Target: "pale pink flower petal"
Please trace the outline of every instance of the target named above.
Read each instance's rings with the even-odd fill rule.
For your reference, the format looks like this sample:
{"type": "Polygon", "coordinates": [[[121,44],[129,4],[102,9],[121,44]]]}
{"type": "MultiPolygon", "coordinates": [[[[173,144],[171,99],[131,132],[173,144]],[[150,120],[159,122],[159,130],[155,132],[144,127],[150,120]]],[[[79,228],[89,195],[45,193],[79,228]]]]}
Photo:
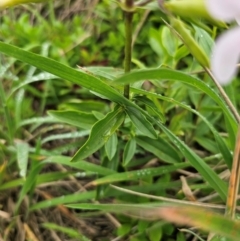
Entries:
{"type": "Polygon", "coordinates": [[[219,82],[219,83],[224,85],[230,82],[232,78],[233,78],[237,71],[237,66],[236,66],[239,60],[240,56],[240,27],[236,27],[228,31],[223,34],[217,39],[216,44],[213,49],[211,64],[212,71],[214,75],[219,82]]]}
{"type": "Polygon", "coordinates": [[[231,21],[240,16],[240,0],[205,0],[205,3],[208,10],[211,15],[215,18],[226,22],[231,21]]]}
{"type": "Polygon", "coordinates": [[[240,13],[239,11],[239,16],[238,16],[235,18],[237,23],[238,23],[239,26],[240,24],[240,13]]]}

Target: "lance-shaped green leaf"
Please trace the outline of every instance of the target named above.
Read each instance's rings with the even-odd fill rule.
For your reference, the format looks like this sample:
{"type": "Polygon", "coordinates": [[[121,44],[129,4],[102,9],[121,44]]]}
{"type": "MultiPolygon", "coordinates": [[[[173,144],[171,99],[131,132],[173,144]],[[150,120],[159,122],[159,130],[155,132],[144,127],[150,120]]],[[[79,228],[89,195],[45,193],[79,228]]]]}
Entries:
{"type": "Polygon", "coordinates": [[[135,93],[145,95],[151,97],[157,98],[168,102],[173,103],[191,112],[200,117],[202,121],[204,121],[206,125],[207,125],[214,135],[216,142],[221,153],[224,159],[224,160],[231,171],[232,159],[232,155],[229,149],[229,148],[224,141],[217,130],[214,127],[204,116],[197,111],[193,109],[189,106],[176,100],[175,99],[160,95],[161,94],[152,93],[144,90],[133,88],[131,88],[131,92],[132,91],[135,93]]]}
{"type": "Polygon", "coordinates": [[[226,201],[227,195],[227,184],[222,180],[219,177],[204,161],[203,159],[202,159],[196,154],[182,141],[176,136],[167,128],[160,123],[161,122],[156,122],[156,123],[181,152],[184,156],[192,165],[203,177],[218,193],[222,199],[222,200],[226,201]]]}
{"type": "Polygon", "coordinates": [[[136,180],[142,178],[158,176],[163,174],[172,172],[178,169],[187,167],[191,164],[189,163],[180,163],[178,164],[165,166],[154,168],[146,168],[146,169],[130,171],[122,173],[117,173],[103,177],[93,181],[88,185],[98,185],[117,182],[121,181],[134,180],[136,180]]]}
{"type": "Polygon", "coordinates": [[[138,145],[139,145],[146,150],[154,154],[161,160],[168,163],[174,163],[181,162],[181,160],[178,154],[174,148],[167,142],[162,138],[160,137],[156,140],[151,139],[147,137],[139,136],[137,136],[136,139],[138,145]]]}
{"type": "Polygon", "coordinates": [[[130,106],[126,106],[125,110],[128,115],[133,123],[138,129],[141,132],[145,135],[151,138],[155,139],[157,138],[157,134],[152,125],[146,118],[137,108],[130,106]]]}
{"type": "Polygon", "coordinates": [[[97,119],[94,115],[90,113],[86,113],[78,111],[66,110],[68,111],[48,111],[48,113],[51,117],[52,116],[61,122],[62,122],[85,129],[90,129],[97,120],[97,119]]]}
{"type": "Polygon", "coordinates": [[[48,208],[54,206],[70,203],[78,202],[83,201],[94,199],[94,198],[96,195],[96,191],[90,191],[86,192],[82,192],[80,193],[76,192],[76,193],[58,197],[54,198],[53,198],[50,200],[46,200],[38,202],[34,204],[30,207],[30,211],[31,211],[48,208]]]}
{"type": "Polygon", "coordinates": [[[126,166],[127,166],[127,165],[130,161],[134,155],[136,150],[136,142],[135,138],[133,138],[129,140],[126,144],[124,148],[123,157],[123,165],[126,166]]]}
{"type": "Polygon", "coordinates": [[[146,116],[150,119],[152,123],[154,123],[160,127],[161,129],[168,137],[171,141],[191,164],[203,177],[212,187],[215,191],[216,190],[222,199],[222,200],[226,201],[227,195],[227,184],[222,180],[219,177],[204,161],[202,158],[201,158],[196,154],[182,141],[167,128],[162,124],[158,121],[150,116],[145,112],[140,110],[142,114],[146,116]]]}
{"type": "Polygon", "coordinates": [[[41,56],[8,44],[0,42],[0,52],[36,67],[47,72],[55,75],[61,78],[69,81],[78,85],[80,85],[96,93],[109,99],[110,100],[120,104],[124,104],[128,105],[131,102],[122,96],[120,93],[98,78],[90,74],[83,72],[77,70],[60,63],[54,60],[41,56]]]}
{"type": "Polygon", "coordinates": [[[107,142],[109,138],[118,128],[122,123],[123,122],[125,117],[125,113],[123,108],[119,106],[117,106],[113,111],[107,114],[105,118],[102,119],[95,124],[92,129],[89,137],[85,144],[80,148],[72,159],[73,162],[81,160],[87,157],[92,154],[99,149],[107,142]]]}
{"type": "Polygon", "coordinates": [[[143,80],[167,80],[178,81],[184,83],[193,87],[201,91],[206,94],[210,97],[221,107],[224,114],[227,118],[229,121],[234,132],[235,133],[237,133],[237,129],[238,127],[236,119],[234,117],[222,98],[218,95],[217,91],[216,91],[210,87],[205,83],[199,79],[196,78],[182,72],[168,69],[160,68],[162,69],[152,69],[136,71],[131,73],[126,74],[118,78],[114,81],[117,84],[128,84],[137,82],[143,80]]]}
{"type": "Polygon", "coordinates": [[[107,156],[109,160],[112,160],[117,150],[118,142],[117,134],[115,133],[113,133],[108,140],[105,145],[105,149],[107,156]]]}

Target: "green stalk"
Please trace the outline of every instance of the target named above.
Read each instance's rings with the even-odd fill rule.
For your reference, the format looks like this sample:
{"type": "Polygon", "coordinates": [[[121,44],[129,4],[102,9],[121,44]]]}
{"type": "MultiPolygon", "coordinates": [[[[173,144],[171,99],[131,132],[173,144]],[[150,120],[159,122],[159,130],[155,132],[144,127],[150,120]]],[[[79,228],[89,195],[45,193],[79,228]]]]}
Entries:
{"type": "MultiPolygon", "coordinates": [[[[132,23],[133,15],[134,13],[130,11],[125,11],[125,54],[124,65],[124,69],[125,73],[127,73],[131,71],[131,67],[132,49],[132,23]]],[[[125,85],[124,88],[124,96],[127,98],[129,98],[130,89],[130,85],[125,85]]],[[[133,7],[134,1],[132,0],[126,0],[125,5],[126,5],[126,9],[132,9],[133,7]]]]}
{"type": "Polygon", "coordinates": [[[9,143],[12,144],[13,144],[13,132],[12,128],[13,128],[12,124],[12,120],[7,105],[5,94],[3,86],[2,81],[0,81],[0,103],[2,103],[4,114],[5,119],[7,123],[8,133],[10,135],[7,135],[9,143]]]}

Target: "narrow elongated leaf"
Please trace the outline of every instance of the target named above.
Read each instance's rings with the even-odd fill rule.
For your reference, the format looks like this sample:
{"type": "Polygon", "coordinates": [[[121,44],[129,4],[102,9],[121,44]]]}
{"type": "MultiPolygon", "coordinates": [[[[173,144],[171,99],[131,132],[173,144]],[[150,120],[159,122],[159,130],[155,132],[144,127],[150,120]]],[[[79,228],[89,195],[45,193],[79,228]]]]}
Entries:
{"type": "Polygon", "coordinates": [[[168,69],[164,69],[163,68],[159,69],[154,69],[142,70],[126,74],[122,76],[114,81],[117,84],[128,84],[137,82],[137,81],[153,79],[162,80],[170,80],[179,81],[186,84],[194,87],[205,93],[210,97],[217,103],[219,104],[223,111],[225,116],[226,116],[231,124],[231,126],[235,132],[236,134],[237,130],[237,122],[232,114],[223,100],[218,94],[216,91],[211,88],[206,84],[200,80],[196,78],[182,72],[168,69]]]}
{"type": "Polygon", "coordinates": [[[129,116],[133,123],[139,130],[141,132],[145,135],[151,138],[155,139],[157,138],[157,134],[152,125],[140,111],[134,107],[130,106],[126,106],[126,108],[125,110],[128,115],[129,116]]]}
{"type": "Polygon", "coordinates": [[[68,177],[72,175],[73,176],[77,174],[77,172],[76,171],[60,172],[62,171],[57,172],[59,171],[54,171],[52,172],[44,173],[37,176],[36,182],[36,186],[46,183],[51,182],[57,181],[68,177]]]}
{"type": "Polygon", "coordinates": [[[19,89],[26,85],[28,85],[35,82],[46,80],[50,80],[58,78],[54,75],[44,72],[45,73],[40,73],[34,76],[28,77],[28,78],[21,82],[16,86],[12,88],[10,94],[9,93],[8,98],[10,98],[13,94],[15,92],[19,89]]]}
{"type": "Polygon", "coordinates": [[[194,139],[200,146],[205,147],[203,148],[215,154],[218,153],[218,150],[215,140],[211,140],[209,137],[199,136],[195,136],[194,139]]]}
{"type": "MultiPolygon", "coordinates": [[[[201,228],[207,231],[213,232],[217,234],[222,235],[231,239],[231,241],[235,240],[239,240],[240,234],[239,227],[240,229],[240,222],[237,220],[232,220],[228,218],[210,211],[202,208],[198,208],[190,207],[182,206],[184,207],[167,207],[162,210],[160,208],[157,216],[166,220],[172,222],[179,224],[184,224],[190,226],[196,226],[201,228]]],[[[222,240],[226,240],[225,238],[222,240]]]]}
{"type": "Polygon", "coordinates": [[[58,134],[50,135],[43,139],[42,140],[41,142],[42,144],[50,141],[62,139],[61,140],[67,139],[71,139],[83,137],[88,136],[90,132],[90,130],[80,130],[82,131],[69,132],[61,134],[58,134]]]}
{"type": "Polygon", "coordinates": [[[137,144],[139,145],[146,150],[154,154],[161,160],[168,163],[174,163],[181,162],[181,160],[178,154],[172,146],[167,142],[160,137],[156,140],[151,139],[147,137],[137,136],[139,137],[136,137],[137,144]]]}
{"type": "Polygon", "coordinates": [[[18,142],[20,143],[17,143],[17,161],[20,172],[21,173],[19,173],[21,177],[26,177],[28,162],[29,147],[27,143],[22,142],[18,142]]]}
{"type": "Polygon", "coordinates": [[[42,225],[43,227],[48,229],[51,230],[55,230],[59,232],[61,232],[72,238],[74,238],[74,240],[83,241],[90,241],[89,239],[84,236],[74,229],[72,228],[63,227],[58,225],[54,223],[43,223],[42,225]]]}
{"type": "Polygon", "coordinates": [[[131,90],[135,93],[141,94],[152,97],[160,99],[168,102],[173,103],[195,114],[201,118],[213,133],[220,152],[221,152],[222,155],[226,163],[230,170],[231,170],[232,160],[232,155],[229,149],[217,130],[214,127],[204,116],[197,111],[193,109],[189,106],[180,102],[176,101],[175,99],[163,96],[159,94],[152,93],[139,89],[132,88],[131,90]]]}
{"type": "Polygon", "coordinates": [[[76,161],[81,160],[87,157],[92,154],[104,145],[104,144],[108,139],[116,130],[122,123],[125,117],[124,110],[123,108],[118,106],[103,119],[102,119],[95,124],[92,129],[89,137],[85,144],[79,149],[71,161],[75,162],[76,161]]]}
{"type": "Polygon", "coordinates": [[[106,103],[98,101],[90,100],[86,100],[82,101],[78,100],[74,100],[74,102],[72,101],[65,103],[61,104],[65,107],[65,109],[83,112],[86,113],[92,113],[94,111],[102,112],[106,110],[108,108],[108,104],[107,106],[106,103]]]}
{"type": "Polygon", "coordinates": [[[120,93],[98,78],[90,74],[85,73],[72,68],[58,62],[54,60],[41,56],[19,48],[12,45],[0,42],[0,52],[36,67],[47,72],[55,75],[61,78],[82,86],[92,91],[104,96],[113,101],[117,103],[124,104],[128,104],[130,101],[123,97],[120,93]]]}
{"type": "Polygon", "coordinates": [[[26,179],[20,192],[18,200],[16,205],[15,210],[17,212],[19,208],[21,203],[23,200],[25,196],[31,189],[34,186],[39,173],[42,167],[41,163],[37,165],[36,166],[36,167],[32,169],[26,178],[26,179]]]}
{"type": "Polygon", "coordinates": [[[101,210],[106,212],[121,213],[123,214],[127,212],[125,211],[132,211],[136,213],[137,213],[138,216],[141,211],[141,207],[142,208],[147,211],[152,209],[150,208],[155,206],[159,207],[164,206],[167,204],[155,203],[133,204],[98,204],[86,203],[83,203],[79,204],[67,204],[66,206],[70,208],[76,209],[87,210],[101,210]],[[139,210],[139,214],[138,212],[139,210]]]}
{"type": "Polygon", "coordinates": [[[71,167],[76,169],[93,172],[97,173],[99,175],[104,175],[102,176],[110,175],[116,173],[115,171],[102,166],[101,166],[88,162],[82,160],[78,162],[71,162],[71,157],[61,156],[53,156],[48,158],[43,162],[49,163],[53,163],[60,164],[71,167]]]}
{"type": "Polygon", "coordinates": [[[101,210],[106,212],[121,213],[129,215],[143,219],[152,220],[157,220],[161,219],[181,225],[196,226],[201,228],[201,229],[221,235],[231,239],[233,241],[238,241],[240,236],[240,222],[237,220],[233,220],[218,214],[210,211],[203,208],[199,208],[188,206],[176,206],[165,204],[155,204],[150,203],[150,204],[110,204],[70,204],[66,207],[77,209],[88,210],[101,210]]]}
{"type": "Polygon", "coordinates": [[[73,194],[62,196],[39,202],[35,204],[30,207],[30,211],[32,211],[47,208],[54,206],[60,205],[64,204],[77,202],[84,201],[92,199],[96,196],[96,191],[87,191],[89,192],[84,192],[78,193],[78,192],[73,194]]]}
{"type": "Polygon", "coordinates": [[[126,166],[127,166],[127,165],[130,161],[134,155],[136,150],[136,140],[137,139],[133,138],[129,140],[125,146],[123,156],[123,165],[126,166]]]}
{"type": "MultiPolygon", "coordinates": [[[[48,182],[50,182],[65,178],[69,176],[69,175],[73,175],[76,173],[74,172],[50,172],[48,173],[37,175],[36,180],[32,180],[35,181],[36,181],[36,185],[39,185],[48,182]]],[[[0,190],[5,190],[13,188],[24,185],[26,181],[25,178],[20,178],[6,182],[0,186],[0,190]]],[[[34,184],[34,182],[31,183],[34,184]]]]}
{"type": "Polygon", "coordinates": [[[203,177],[213,188],[213,189],[217,191],[223,201],[226,201],[227,195],[227,185],[224,181],[220,179],[216,173],[206,164],[202,158],[201,158],[196,154],[182,141],[176,136],[168,129],[162,124],[155,119],[150,116],[144,111],[140,109],[143,115],[147,116],[152,122],[159,126],[162,130],[168,137],[173,143],[188,160],[192,165],[203,177]]]}
{"type": "Polygon", "coordinates": [[[48,114],[53,117],[62,122],[79,127],[80,128],[87,129],[91,129],[91,128],[96,121],[97,123],[97,119],[93,114],[81,112],[79,111],[72,111],[68,110],[66,111],[48,111],[48,114]]]}
{"type": "Polygon", "coordinates": [[[28,119],[26,119],[20,122],[18,127],[25,126],[23,125],[37,124],[39,125],[47,123],[56,123],[56,119],[54,119],[54,118],[50,116],[45,116],[47,117],[35,117],[28,119]]]}
{"type": "MultiPolygon", "coordinates": [[[[70,204],[66,205],[67,207],[75,209],[88,210],[100,210],[108,212],[119,213],[123,213],[130,210],[135,211],[139,211],[141,207],[142,208],[145,208],[146,210],[150,210],[151,205],[154,205],[151,203],[150,205],[149,203],[145,204],[98,204],[86,203],[83,203],[79,204],[70,204]]],[[[158,203],[157,205],[155,202],[155,206],[160,206],[162,205],[158,203]]]]}
{"type": "Polygon", "coordinates": [[[203,177],[218,193],[224,202],[225,200],[226,202],[227,194],[227,185],[224,181],[220,179],[216,173],[206,164],[202,158],[201,158],[196,154],[183,142],[177,137],[168,129],[160,123],[158,121],[158,125],[182,153],[192,165],[203,177]]]}
{"type": "Polygon", "coordinates": [[[116,133],[113,133],[108,140],[105,145],[105,150],[109,160],[113,160],[112,159],[114,156],[117,150],[118,140],[116,133]]]}
{"type": "Polygon", "coordinates": [[[152,177],[165,174],[165,173],[169,173],[178,169],[187,167],[190,164],[186,163],[180,163],[178,164],[172,165],[155,168],[148,168],[140,170],[131,171],[122,173],[118,173],[107,176],[96,180],[90,183],[92,185],[98,185],[102,184],[111,183],[122,181],[132,180],[136,180],[141,178],[152,177]]]}

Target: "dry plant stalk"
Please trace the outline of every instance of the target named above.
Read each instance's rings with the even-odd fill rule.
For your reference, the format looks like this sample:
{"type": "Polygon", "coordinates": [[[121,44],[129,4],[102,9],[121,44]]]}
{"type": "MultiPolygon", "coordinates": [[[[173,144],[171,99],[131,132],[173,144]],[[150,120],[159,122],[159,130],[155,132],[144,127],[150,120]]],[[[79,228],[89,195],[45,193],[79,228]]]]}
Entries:
{"type": "Polygon", "coordinates": [[[238,131],[235,148],[233,159],[232,169],[229,182],[229,187],[227,200],[226,209],[226,215],[231,217],[233,220],[235,216],[236,205],[238,192],[239,188],[240,170],[240,124],[238,130],[238,131]]]}

